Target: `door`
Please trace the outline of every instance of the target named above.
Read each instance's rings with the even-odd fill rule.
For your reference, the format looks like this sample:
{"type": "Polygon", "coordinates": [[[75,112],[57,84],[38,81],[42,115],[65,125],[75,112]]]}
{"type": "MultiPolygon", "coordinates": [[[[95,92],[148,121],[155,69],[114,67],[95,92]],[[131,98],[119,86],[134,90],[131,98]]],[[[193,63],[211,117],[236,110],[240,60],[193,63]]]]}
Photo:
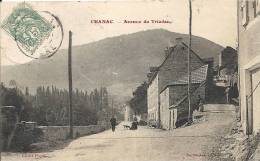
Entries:
{"type": "Polygon", "coordinates": [[[175,127],[175,123],[174,121],[175,119],[174,114],[174,110],[173,108],[172,115],[172,129],[176,128],[175,127]]]}
{"type": "Polygon", "coordinates": [[[170,109],[169,118],[169,130],[173,129],[172,128],[172,124],[171,126],[172,121],[170,120],[172,120],[171,115],[172,117],[172,111],[170,109]]]}
{"type": "Polygon", "coordinates": [[[251,81],[252,85],[251,88],[252,100],[253,116],[253,132],[255,133],[260,131],[260,99],[260,68],[257,68],[251,72],[251,81]]]}
{"type": "Polygon", "coordinates": [[[172,129],[175,129],[176,127],[176,123],[177,119],[176,121],[177,117],[177,109],[173,109],[172,112],[172,121],[171,126],[172,124],[172,129]]]}

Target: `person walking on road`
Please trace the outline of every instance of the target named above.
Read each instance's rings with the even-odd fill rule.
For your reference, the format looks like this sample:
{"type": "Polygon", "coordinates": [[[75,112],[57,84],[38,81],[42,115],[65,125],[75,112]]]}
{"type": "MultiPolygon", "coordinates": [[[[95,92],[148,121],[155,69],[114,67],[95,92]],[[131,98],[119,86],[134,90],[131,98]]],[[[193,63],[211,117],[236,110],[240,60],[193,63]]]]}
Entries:
{"type": "Polygon", "coordinates": [[[116,118],[113,116],[110,120],[111,125],[113,133],[115,130],[116,122],[116,118]]]}
{"type": "Polygon", "coordinates": [[[229,104],[230,102],[230,97],[231,89],[229,85],[225,90],[226,99],[226,103],[229,104]]]}
{"type": "Polygon", "coordinates": [[[133,121],[131,126],[130,129],[131,130],[137,130],[138,126],[138,122],[136,116],[134,117],[134,121],[133,121]]]}

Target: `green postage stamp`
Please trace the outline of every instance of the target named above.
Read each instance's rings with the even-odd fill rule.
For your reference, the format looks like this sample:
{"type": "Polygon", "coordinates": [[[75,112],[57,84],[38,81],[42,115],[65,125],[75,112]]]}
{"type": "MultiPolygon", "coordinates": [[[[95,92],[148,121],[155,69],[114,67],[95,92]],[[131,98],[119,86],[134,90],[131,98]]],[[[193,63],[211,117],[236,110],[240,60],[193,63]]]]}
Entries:
{"type": "Polygon", "coordinates": [[[52,24],[50,23],[39,14],[35,11],[29,6],[25,4],[21,4],[16,8],[14,10],[7,18],[3,23],[2,26],[3,29],[8,32],[21,47],[28,52],[33,55],[35,51],[43,41],[44,40],[49,37],[49,36],[53,29],[52,24]]]}

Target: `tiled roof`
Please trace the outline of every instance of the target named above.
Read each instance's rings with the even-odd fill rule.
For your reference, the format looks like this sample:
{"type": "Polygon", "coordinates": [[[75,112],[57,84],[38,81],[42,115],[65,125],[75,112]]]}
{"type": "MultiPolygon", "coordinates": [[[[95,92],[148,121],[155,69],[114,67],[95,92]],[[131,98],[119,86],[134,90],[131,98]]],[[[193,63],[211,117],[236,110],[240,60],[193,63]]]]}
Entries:
{"type": "MultiPolygon", "coordinates": [[[[150,85],[158,73],[160,69],[164,64],[168,58],[172,55],[172,52],[174,52],[174,48],[175,49],[177,45],[173,46],[175,47],[170,47],[169,50],[170,50],[166,57],[164,59],[162,63],[158,66],[156,71],[152,72],[151,76],[148,81],[148,85],[150,85]]],[[[192,54],[196,57],[203,62],[203,59],[200,58],[198,54],[197,54],[191,49],[190,48],[191,54],[192,54]]],[[[188,49],[188,45],[183,42],[181,42],[181,46],[182,45],[188,49]]],[[[174,63],[173,66],[176,66],[174,63]]],[[[172,84],[167,84],[170,85],[172,84]]]]}
{"type": "MultiPolygon", "coordinates": [[[[191,71],[191,83],[195,83],[193,84],[199,83],[197,84],[201,83],[206,80],[207,77],[208,65],[205,65],[195,70],[191,71]]],[[[174,81],[173,81],[167,85],[177,85],[188,84],[188,75],[184,75],[182,76],[178,79],[174,81]]]]}
{"type": "MultiPolygon", "coordinates": [[[[169,109],[176,108],[188,98],[188,95],[185,95],[184,97],[180,99],[174,104],[169,107],[169,109]]],[[[205,81],[202,83],[201,83],[199,87],[198,87],[192,91],[191,90],[191,94],[192,96],[194,92],[195,94],[195,91],[199,89],[201,87],[205,85],[205,81]]]]}

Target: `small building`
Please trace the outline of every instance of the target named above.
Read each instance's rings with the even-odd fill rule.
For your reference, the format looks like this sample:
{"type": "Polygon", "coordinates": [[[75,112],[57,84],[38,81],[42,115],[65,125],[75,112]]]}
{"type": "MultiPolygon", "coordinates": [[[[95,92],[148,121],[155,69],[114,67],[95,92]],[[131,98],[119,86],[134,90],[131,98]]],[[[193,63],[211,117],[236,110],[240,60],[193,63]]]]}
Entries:
{"type": "Polygon", "coordinates": [[[129,104],[125,104],[124,107],[125,110],[124,115],[124,121],[129,121],[129,122],[133,121],[134,116],[134,112],[132,108],[131,108],[129,104]]]}
{"type": "MultiPolygon", "coordinates": [[[[161,128],[170,130],[175,128],[181,125],[188,120],[188,101],[187,97],[188,83],[188,75],[183,75],[185,76],[181,76],[178,80],[174,81],[173,81],[167,85],[165,87],[160,94],[161,108],[160,106],[161,122],[161,128]]],[[[208,65],[205,65],[191,72],[191,112],[197,108],[199,99],[205,100],[205,94],[206,84],[208,69],[208,65]]]]}
{"type": "Polygon", "coordinates": [[[238,34],[239,48],[239,71],[240,79],[239,77],[240,84],[239,91],[240,89],[241,122],[244,132],[248,134],[256,134],[260,132],[260,100],[259,102],[260,94],[260,43],[259,45],[260,39],[260,0],[238,0],[238,28],[239,36],[238,34]]]}

